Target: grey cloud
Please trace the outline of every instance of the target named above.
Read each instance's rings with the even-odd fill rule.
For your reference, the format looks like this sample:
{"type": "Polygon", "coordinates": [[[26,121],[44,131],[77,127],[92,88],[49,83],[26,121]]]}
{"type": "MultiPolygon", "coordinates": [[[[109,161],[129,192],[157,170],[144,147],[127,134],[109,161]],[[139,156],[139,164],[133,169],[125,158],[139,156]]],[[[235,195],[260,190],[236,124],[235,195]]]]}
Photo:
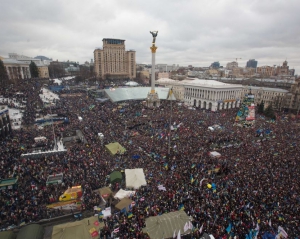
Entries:
{"type": "Polygon", "coordinates": [[[150,30],[159,30],[157,41],[158,48],[157,55],[157,62],[172,64],[208,66],[212,61],[219,60],[223,65],[237,57],[243,58],[239,64],[244,65],[249,58],[256,58],[260,65],[277,65],[287,58],[290,66],[300,70],[299,44],[300,36],[300,16],[298,12],[300,5],[299,0],[282,1],[254,0],[250,1],[242,0],[192,0],[188,1],[182,0],[146,1],[118,0],[64,1],[58,0],[48,1],[14,0],[10,1],[2,1],[0,11],[0,55],[6,55],[10,52],[22,53],[26,55],[33,56],[42,54],[60,60],[74,60],[82,62],[93,58],[93,49],[102,45],[102,38],[109,37],[121,38],[126,40],[126,48],[137,50],[137,62],[144,63],[150,63],[151,56],[150,51],[151,39],[150,30]]]}

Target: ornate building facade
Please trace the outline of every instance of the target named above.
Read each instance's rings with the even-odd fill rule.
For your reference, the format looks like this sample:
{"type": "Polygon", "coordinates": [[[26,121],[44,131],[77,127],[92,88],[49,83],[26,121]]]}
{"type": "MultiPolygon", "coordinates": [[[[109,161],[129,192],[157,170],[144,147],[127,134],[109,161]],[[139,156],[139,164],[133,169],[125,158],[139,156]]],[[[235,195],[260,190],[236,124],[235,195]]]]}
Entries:
{"type": "Polygon", "coordinates": [[[16,60],[16,59],[5,58],[2,60],[6,69],[9,79],[10,80],[14,81],[20,79],[26,79],[31,77],[30,73],[29,64],[27,63],[16,60]]]}
{"type": "Polygon", "coordinates": [[[300,106],[300,78],[295,81],[295,82],[291,87],[290,92],[285,95],[286,96],[281,97],[280,102],[281,102],[277,107],[279,110],[284,109],[288,110],[297,114],[299,114],[300,106]]]}
{"type": "Polygon", "coordinates": [[[277,66],[276,73],[276,75],[280,76],[284,75],[285,76],[290,75],[290,73],[288,63],[287,61],[284,61],[282,65],[283,66],[277,66]]]}
{"type": "Polygon", "coordinates": [[[103,49],[94,49],[94,70],[97,76],[103,79],[125,79],[127,78],[132,79],[136,78],[136,55],[134,50],[125,51],[125,40],[117,39],[103,38],[103,49]]]}
{"type": "Polygon", "coordinates": [[[236,108],[240,106],[240,102],[242,90],[243,89],[242,85],[232,84],[228,84],[212,80],[198,80],[188,81],[184,80],[182,83],[185,89],[184,98],[185,103],[193,106],[205,109],[209,109],[213,111],[224,109],[236,108]]]}

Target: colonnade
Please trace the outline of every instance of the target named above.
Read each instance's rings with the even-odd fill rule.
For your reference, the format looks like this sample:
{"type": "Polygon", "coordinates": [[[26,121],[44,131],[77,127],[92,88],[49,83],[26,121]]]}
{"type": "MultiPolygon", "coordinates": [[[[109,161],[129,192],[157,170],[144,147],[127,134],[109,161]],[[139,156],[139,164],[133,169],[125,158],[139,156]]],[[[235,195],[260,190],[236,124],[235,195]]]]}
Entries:
{"type": "Polygon", "coordinates": [[[31,77],[30,74],[29,64],[28,66],[9,65],[5,65],[9,79],[11,80],[22,79],[26,79],[31,77]]]}
{"type": "Polygon", "coordinates": [[[240,103],[240,99],[242,90],[242,87],[235,89],[230,88],[226,89],[214,88],[215,89],[198,88],[186,87],[185,89],[184,98],[185,102],[192,106],[197,107],[204,109],[209,109],[213,111],[225,109],[229,109],[239,107],[240,103]]]}
{"type": "Polygon", "coordinates": [[[189,97],[200,98],[206,100],[211,100],[215,101],[224,100],[232,100],[239,99],[240,97],[241,92],[236,90],[220,90],[216,89],[212,90],[206,89],[186,88],[185,91],[185,97],[189,97]]]}

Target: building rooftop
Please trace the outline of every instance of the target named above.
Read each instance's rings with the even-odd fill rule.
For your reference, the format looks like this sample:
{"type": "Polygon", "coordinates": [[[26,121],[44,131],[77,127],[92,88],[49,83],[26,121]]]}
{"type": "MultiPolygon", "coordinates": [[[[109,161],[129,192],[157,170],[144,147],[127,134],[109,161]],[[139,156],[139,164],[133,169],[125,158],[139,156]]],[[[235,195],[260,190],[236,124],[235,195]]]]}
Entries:
{"type": "Polygon", "coordinates": [[[112,44],[123,45],[125,41],[126,40],[119,39],[105,38],[104,37],[102,41],[107,43],[108,44],[112,44]]]}
{"type": "Polygon", "coordinates": [[[254,79],[261,82],[270,82],[285,83],[293,83],[296,81],[293,79],[254,79]]]}
{"type": "Polygon", "coordinates": [[[103,40],[113,40],[126,41],[122,39],[111,38],[103,38],[103,40]]]}
{"type": "Polygon", "coordinates": [[[169,78],[161,78],[157,80],[156,83],[160,83],[173,82],[180,82],[169,78]]]}
{"type": "MultiPolygon", "coordinates": [[[[113,102],[123,101],[130,100],[144,100],[146,99],[148,94],[151,90],[151,87],[133,87],[131,88],[121,88],[105,89],[105,92],[111,100],[113,102]]],[[[167,99],[168,94],[169,92],[169,88],[157,87],[156,86],[155,91],[158,93],[159,99],[164,100],[162,99],[167,99]]]]}
{"type": "Polygon", "coordinates": [[[270,91],[284,93],[288,93],[289,91],[284,89],[278,88],[263,87],[249,86],[245,86],[244,88],[250,89],[261,90],[266,91],[270,91]]]}
{"type": "Polygon", "coordinates": [[[222,88],[242,88],[242,85],[236,84],[229,84],[213,80],[197,79],[185,79],[187,80],[180,81],[180,84],[187,86],[198,86],[205,87],[222,88]]]}
{"type": "Polygon", "coordinates": [[[24,65],[28,65],[27,66],[30,64],[23,61],[19,61],[15,59],[9,58],[5,58],[2,60],[4,64],[15,64],[22,65],[20,64],[24,65]]]}

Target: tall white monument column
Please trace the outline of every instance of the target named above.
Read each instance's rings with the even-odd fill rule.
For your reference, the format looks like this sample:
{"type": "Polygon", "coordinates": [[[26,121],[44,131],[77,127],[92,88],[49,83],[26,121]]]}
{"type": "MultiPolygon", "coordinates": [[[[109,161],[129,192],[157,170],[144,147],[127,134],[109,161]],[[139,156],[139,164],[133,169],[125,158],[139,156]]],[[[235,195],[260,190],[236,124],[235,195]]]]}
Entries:
{"type": "Polygon", "coordinates": [[[160,105],[160,101],[157,92],[155,92],[155,56],[157,48],[155,45],[155,42],[158,31],[154,31],[152,32],[150,31],[153,37],[152,46],[150,47],[152,55],[152,60],[151,79],[151,91],[148,93],[146,101],[147,101],[147,106],[150,107],[159,107],[160,105]]]}

